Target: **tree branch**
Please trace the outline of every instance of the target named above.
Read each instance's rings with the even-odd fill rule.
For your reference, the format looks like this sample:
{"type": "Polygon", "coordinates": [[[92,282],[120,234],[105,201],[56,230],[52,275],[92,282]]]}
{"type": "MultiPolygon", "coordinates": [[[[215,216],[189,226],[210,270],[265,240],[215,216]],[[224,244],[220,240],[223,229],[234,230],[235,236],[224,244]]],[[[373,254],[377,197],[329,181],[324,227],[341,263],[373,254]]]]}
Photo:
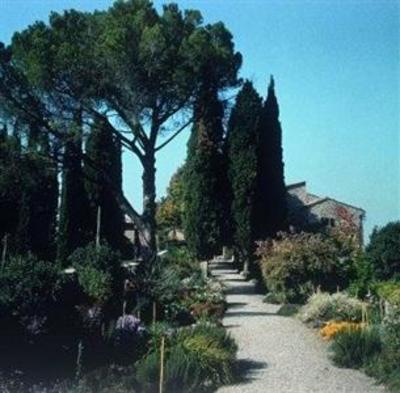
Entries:
{"type": "Polygon", "coordinates": [[[155,148],[155,152],[159,151],[160,150],[167,145],[185,129],[194,119],[193,116],[192,118],[182,126],[171,136],[165,141],[155,148]]]}

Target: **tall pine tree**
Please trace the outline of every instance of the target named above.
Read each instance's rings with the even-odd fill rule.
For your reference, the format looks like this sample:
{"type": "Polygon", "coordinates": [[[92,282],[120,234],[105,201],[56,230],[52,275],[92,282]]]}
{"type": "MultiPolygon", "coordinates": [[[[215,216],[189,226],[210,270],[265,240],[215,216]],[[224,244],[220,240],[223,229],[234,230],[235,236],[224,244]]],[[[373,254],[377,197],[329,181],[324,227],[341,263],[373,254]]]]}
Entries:
{"type": "Polygon", "coordinates": [[[269,237],[273,237],[279,230],[284,230],[287,225],[287,214],[286,191],[284,179],[284,168],[282,144],[282,132],[279,117],[279,108],[275,92],[273,77],[271,75],[267,98],[264,104],[261,119],[260,138],[258,148],[258,181],[256,197],[256,213],[255,236],[258,239],[265,239],[269,237]]]}
{"type": "Polygon", "coordinates": [[[262,110],[262,99],[255,90],[251,82],[246,81],[243,86],[236,99],[235,105],[232,110],[228,125],[227,143],[228,161],[228,170],[232,193],[232,209],[234,241],[237,254],[244,263],[244,271],[248,272],[250,263],[253,258],[255,247],[255,199],[257,184],[258,156],[257,158],[260,126],[260,118],[262,110]]]}
{"type": "Polygon", "coordinates": [[[94,239],[90,237],[90,228],[89,203],[84,184],[84,177],[82,165],[82,140],[80,132],[72,134],[66,142],[64,147],[62,177],[62,187],[61,204],[59,216],[58,247],[57,254],[61,262],[65,263],[66,259],[75,249],[84,245],[94,239]]]}
{"type": "Polygon", "coordinates": [[[85,184],[90,206],[90,226],[92,235],[94,238],[97,222],[97,215],[98,207],[101,207],[101,225],[100,236],[104,240],[113,248],[123,251],[126,244],[124,240],[124,214],[119,205],[115,197],[115,190],[122,192],[122,179],[121,146],[120,142],[113,137],[112,130],[105,123],[98,120],[94,124],[86,144],[86,157],[84,169],[85,175],[85,184]]]}
{"type": "Polygon", "coordinates": [[[223,140],[223,127],[222,123],[223,113],[223,104],[219,101],[217,90],[212,85],[204,86],[198,97],[194,110],[195,120],[188,146],[188,154],[185,169],[184,182],[185,186],[185,218],[184,223],[186,240],[191,253],[199,260],[209,259],[221,250],[223,239],[223,227],[225,219],[224,208],[222,199],[224,188],[220,181],[224,171],[222,146],[223,140]]]}

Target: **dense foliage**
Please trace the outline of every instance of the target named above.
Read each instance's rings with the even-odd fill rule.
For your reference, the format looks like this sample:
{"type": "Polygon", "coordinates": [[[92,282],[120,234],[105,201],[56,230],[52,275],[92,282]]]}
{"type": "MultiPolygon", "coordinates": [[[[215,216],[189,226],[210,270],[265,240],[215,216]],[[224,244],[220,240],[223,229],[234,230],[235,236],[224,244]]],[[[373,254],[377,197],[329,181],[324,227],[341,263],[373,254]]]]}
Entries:
{"type": "Polygon", "coordinates": [[[184,199],[184,166],[180,166],[171,178],[167,190],[167,195],[160,200],[157,207],[157,226],[161,244],[170,240],[175,240],[174,237],[178,230],[183,231],[185,206],[184,199]]]}
{"type": "Polygon", "coordinates": [[[65,264],[68,257],[74,250],[87,244],[90,240],[89,201],[84,185],[84,178],[81,155],[82,155],[82,139],[78,131],[77,135],[66,142],[63,156],[62,187],[58,237],[57,243],[58,247],[57,254],[58,259],[65,264]]]}
{"type": "Polygon", "coordinates": [[[376,227],[371,235],[370,241],[366,249],[366,254],[369,259],[372,266],[375,278],[382,280],[386,280],[394,278],[400,279],[400,222],[392,222],[379,229],[376,227]]]}
{"type": "Polygon", "coordinates": [[[232,191],[232,212],[234,239],[234,243],[236,247],[238,256],[247,264],[254,259],[255,243],[255,223],[256,219],[255,208],[255,203],[257,179],[258,161],[258,156],[257,158],[260,127],[260,119],[262,107],[261,99],[249,81],[246,81],[237,96],[235,105],[231,112],[228,126],[227,141],[226,139],[228,162],[228,171],[230,183],[232,191]]]}
{"type": "Polygon", "coordinates": [[[375,327],[362,329],[356,328],[351,328],[345,329],[337,333],[331,346],[331,350],[333,353],[332,359],[334,363],[342,367],[351,368],[359,368],[366,364],[367,361],[377,355],[381,350],[381,339],[378,331],[375,327]]]}
{"type": "Polygon", "coordinates": [[[260,125],[260,137],[258,147],[258,159],[257,182],[255,217],[256,215],[255,235],[256,239],[263,240],[269,237],[273,237],[278,231],[285,230],[287,226],[287,213],[286,190],[284,178],[284,170],[282,140],[282,132],[279,117],[279,108],[275,92],[274,81],[272,77],[268,88],[268,94],[263,108],[260,125]]]}
{"type": "Polygon", "coordinates": [[[54,258],[57,204],[58,200],[58,187],[56,166],[46,155],[48,145],[46,140],[34,143],[31,138],[28,146],[23,146],[19,137],[10,135],[3,131],[0,137],[0,234],[2,241],[6,235],[8,252],[13,254],[31,252],[40,257],[46,259],[54,258]]]}
{"type": "Polygon", "coordinates": [[[338,287],[343,288],[347,287],[351,270],[351,260],[342,257],[340,248],[332,238],[324,235],[300,232],[302,233],[287,234],[282,233],[278,239],[259,243],[257,253],[260,257],[260,265],[264,280],[268,290],[276,294],[281,294],[284,301],[289,302],[302,302],[318,288],[324,291],[335,291],[338,287]]]}
{"type": "Polygon", "coordinates": [[[225,174],[223,170],[224,160],[222,151],[223,133],[222,121],[223,113],[222,103],[218,100],[216,87],[212,86],[204,86],[195,108],[195,123],[189,140],[187,160],[185,166],[185,200],[185,218],[184,222],[187,245],[193,256],[200,260],[210,259],[222,250],[226,217],[224,199],[224,178],[225,174]]]}
{"type": "Polygon", "coordinates": [[[105,303],[113,298],[116,299],[121,299],[123,284],[123,280],[124,274],[121,265],[121,261],[118,254],[105,245],[96,246],[94,243],[89,243],[86,247],[77,249],[69,258],[69,263],[76,269],[77,279],[84,292],[88,296],[88,301],[101,304],[105,303]]]}
{"type": "MultiPolygon", "coordinates": [[[[130,206],[130,212],[152,250],[155,250],[155,214],[156,210],[155,163],[156,152],[168,143],[191,122],[191,110],[199,89],[208,77],[206,70],[212,64],[214,88],[218,91],[236,85],[238,70],[241,64],[241,55],[235,52],[231,34],[221,22],[204,25],[200,12],[193,10],[181,11],[176,4],[165,5],[160,12],[147,0],[116,1],[107,11],[90,13],[71,10],[62,14],[51,13],[48,25],[40,21],[14,35],[10,48],[1,47],[0,66],[0,105],[8,112],[28,120],[35,119],[41,131],[52,135],[64,143],[70,129],[79,125],[81,116],[87,124],[97,117],[108,123],[125,147],[137,157],[143,169],[143,215],[139,214],[130,206]]],[[[124,201],[123,195],[119,194],[120,201],[124,201]]]]}
{"type": "Polygon", "coordinates": [[[362,318],[363,308],[367,308],[365,304],[356,298],[351,297],[344,293],[339,292],[334,294],[324,293],[318,293],[314,294],[309,298],[307,303],[299,310],[299,317],[304,322],[311,323],[314,325],[320,325],[324,322],[332,321],[353,321],[351,322],[361,321],[362,318]]]}
{"type": "MultiPolygon", "coordinates": [[[[208,324],[200,324],[192,328],[185,328],[167,337],[165,367],[165,386],[166,392],[199,392],[211,387],[216,387],[224,383],[233,382],[233,367],[237,347],[233,340],[223,328],[208,324]]],[[[158,386],[154,382],[159,374],[160,362],[159,337],[155,336],[156,342],[153,350],[142,360],[137,365],[137,378],[141,382],[148,392],[158,391],[158,386]]]]}
{"type": "Polygon", "coordinates": [[[60,285],[61,279],[59,272],[56,266],[49,262],[41,261],[29,254],[27,257],[16,256],[6,260],[0,271],[0,317],[5,333],[8,328],[17,332],[22,330],[29,334],[37,334],[42,333],[46,330],[49,320],[49,315],[54,308],[56,303],[56,295],[60,285]]]}
{"type": "Polygon", "coordinates": [[[93,126],[86,142],[86,153],[87,159],[84,164],[85,188],[88,196],[90,211],[90,230],[93,240],[95,237],[97,222],[98,208],[100,208],[100,238],[105,241],[114,249],[124,251],[126,243],[124,237],[124,214],[114,194],[122,192],[122,158],[121,143],[113,137],[112,131],[107,124],[98,120],[93,126]]]}
{"type": "Polygon", "coordinates": [[[381,324],[375,326],[371,325],[361,329],[348,329],[338,333],[334,338],[331,348],[333,361],[340,366],[352,368],[362,368],[370,375],[375,377],[379,382],[383,382],[388,387],[390,391],[398,392],[400,387],[400,316],[399,309],[395,308],[385,317],[381,324]]]}

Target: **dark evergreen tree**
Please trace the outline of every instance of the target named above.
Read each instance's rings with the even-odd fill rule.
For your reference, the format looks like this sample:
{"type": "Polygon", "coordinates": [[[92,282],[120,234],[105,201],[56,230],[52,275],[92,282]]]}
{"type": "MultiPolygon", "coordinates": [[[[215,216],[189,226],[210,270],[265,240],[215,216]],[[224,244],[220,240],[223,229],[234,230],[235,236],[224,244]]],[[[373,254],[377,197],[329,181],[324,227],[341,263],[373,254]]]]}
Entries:
{"type": "Polygon", "coordinates": [[[262,109],[262,99],[255,90],[251,82],[246,81],[238,95],[229,119],[227,139],[228,169],[230,183],[232,191],[232,209],[234,240],[237,252],[240,258],[244,263],[244,270],[247,272],[255,250],[255,199],[257,183],[258,158],[257,153],[259,139],[260,123],[260,117],[262,109]]]}
{"type": "Polygon", "coordinates": [[[61,262],[65,262],[67,257],[77,248],[87,244],[89,241],[94,239],[90,237],[90,216],[89,203],[84,184],[84,178],[82,164],[82,139],[80,135],[73,134],[67,141],[64,147],[62,177],[62,190],[59,225],[57,251],[58,257],[61,262]]]}
{"type": "Polygon", "coordinates": [[[223,116],[223,107],[218,98],[217,91],[212,87],[208,86],[202,88],[195,106],[195,119],[188,145],[188,153],[185,168],[184,182],[185,192],[185,216],[184,223],[186,240],[191,253],[199,260],[209,259],[221,250],[223,238],[224,208],[222,201],[223,186],[220,182],[223,165],[223,154],[222,150],[223,136],[222,120],[223,116]]]}
{"type": "Polygon", "coordinates": [[[284,168],[282,144],[282,132],[279,117],[279,109],[274,87],[274,80],[271,75],[267,98],[264,104],[261,118],[260,131],[260,138],[258,146],[258,156],[257,185],[255,215],[256,219],[255,228],[255,235],[256,239],[265,239],[269,237],[273,237],[279,230],[284,230],[287,225],[287,214],[286,191],[284,179],[284,168]]]}
{"type": "Polygon", "coordinates": [[[101,209],[101,228],[100,235],[102,239],[106,240],[111,247],[122,251],[126,243],[124,240],[124,214],[119,205],[115,197],[116,192],[122,193],[122,177],[121,146],[120,142],[113,137],[112,129],[105,123],[100,121],[96,121],[87,140],[86,147],[86,154],[87,158],[84,165],[85,179],[85,184],[90,206],[90,223],[91,233],[94,239],[97,223],[97,212],[99,206],[101,209]]]}
{"type": "Polygon", "coordinates": [[[19,253],[31,252],[41,258],[46,259],[52,259],[55,255],[55,233],[57,206],[58,189],[56,168],[53,163],[42,157],[38,157],[34,152],[30,152],[28,156],[24,157],[22,163],[24,172],[23,174],[24,184],[21,190],[18,214],[18,224],[15,236],[16,251],[19,253]]]}
{"type": "Polygon", "coordinates": [[[11,237],[14,237],[18,225],[19,209],[19,204],[21,193],[21,187],[22,183],[20,180],[21,167],[20,162],[20,149],[14,137],[8,135],[6,129],[4,128],[1,133],[0,146],[0,234],[1,240],[8,234],[10,244],[11,237]]]}
{"type": "Polygon", "coordinates": [[[50,259],[54,257],[55,235],[58,196],[57,173],[55,165],[47,156],[42,154],[48,147],[48,143],[44,144],[45,140],[33,142],[28,127],[28,133],[24,136],[28,139],[27,148],[22,149],[19,143],[15,144],[15,138],[5,135],[3,137],[3,144],[1,148],[3,156],[6,160],[0,160],[0,167],[4,166],[0,182],[2,190],[0,200],[1,215],[4,220],[0,230],[2,236],[7,233],[9,237],[9,252],[22,254],[27,252],[31,252],[41,258],[50,259]]]}

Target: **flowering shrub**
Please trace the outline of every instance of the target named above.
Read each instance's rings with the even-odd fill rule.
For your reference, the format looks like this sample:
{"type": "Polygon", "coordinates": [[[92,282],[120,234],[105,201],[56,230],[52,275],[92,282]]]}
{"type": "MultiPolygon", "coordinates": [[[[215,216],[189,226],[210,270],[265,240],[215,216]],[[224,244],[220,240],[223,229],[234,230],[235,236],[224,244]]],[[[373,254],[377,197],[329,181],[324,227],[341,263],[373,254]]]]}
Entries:
{"type": "Polygon", "coordinates": [[[320,333],[324,340],[330,340],[333,338],[339,333],[345,330],[349,330],[350,329],[354,330],[361,329],[365,327],[365,323],[357,323],[344,321],[340,322],[335,321],[331,321],[331,322],[326,323],[324,327],[320,329],[320,333]]]}
{"type": "Polygon", "coordinates": [[[213,318],[220,319],[223,317],[226,308],[224,303],[217,304],[210,302],[207,302],[203,303],[196,303],[191,306],[191,313],[195,319],[213,318]]]}
{"type": "Polygon", "coordinates": [[[128,314],[119,317],[116,323],[112,338],[112,341],[114,349],[114,359],[119,363],[131,364],[134,359],[136,359],[144,353],[146,349],[146,330],[140,319],[139,319],[133,315],[128,314]]]}
{"type": "Polygon", "coordinates": [[[310,297],[307,303],[300,309],[299,314],[300,319],[304,322],[308,322],[320,324],[331,320],[342,321],[353,321],[351,322],[361,321],[363,309],[367,305],[359,300],[341,292],[332,294],[322,292],[314,294],[310,297]]]}
{"type": "Polygon", "coordinates": [[[270,292],[285,295],[286,302],[303,302],[318,287],[325,291],[333,292],[339,287],[347,287],[351,269],[350,252],[349,259],[345,257],[344,249],[336,238],[320,234],[315,234],[302,232],[293,234],[281,233],[279,239],[271,241],[259,242],[257,252],[260,259],[260,265],[265,284],[270,292]]]}
{"type": "Polygon", "coordinates": [[[225,297],[223,293],[223,287],[217,280],[207,280],[200,284],[196,285],[189,290],[186,297],[182,303],[190,310],[192,315],[195,319],[212,318],[220,319],[222,318],[226,308],[225,297]]]}

